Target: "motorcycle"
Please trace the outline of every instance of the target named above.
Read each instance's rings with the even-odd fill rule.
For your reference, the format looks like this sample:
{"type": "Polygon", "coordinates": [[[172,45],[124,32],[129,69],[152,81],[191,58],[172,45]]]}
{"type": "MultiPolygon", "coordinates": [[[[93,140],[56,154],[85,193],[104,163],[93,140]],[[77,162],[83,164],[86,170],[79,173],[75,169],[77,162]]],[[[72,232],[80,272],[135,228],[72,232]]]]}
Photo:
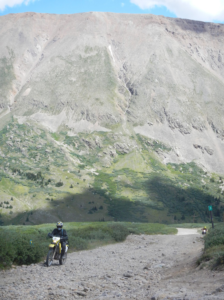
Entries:
{"type": "Polygon", "coordinates": [[[205,235],[207,232],[207,230],[205,229],[202,230],[202,235],[205,235]]]}
{"type": "Polygon", "coordinates": [[[52,238],[52,242],[49,246],[49,250],[47,255],[46,262],[47,267],[50,267],[52,264],[54,259],[57,260],[59,260],[59,263],[60,265],[64,265],[66,261],[67,257],[68,245],[67,243],[66,246],[65,252],[63,257],[62,258],[61,252],[62,248],[60,240],[60,237],[53,236],[49,234],[48,236],[52,238]]]}

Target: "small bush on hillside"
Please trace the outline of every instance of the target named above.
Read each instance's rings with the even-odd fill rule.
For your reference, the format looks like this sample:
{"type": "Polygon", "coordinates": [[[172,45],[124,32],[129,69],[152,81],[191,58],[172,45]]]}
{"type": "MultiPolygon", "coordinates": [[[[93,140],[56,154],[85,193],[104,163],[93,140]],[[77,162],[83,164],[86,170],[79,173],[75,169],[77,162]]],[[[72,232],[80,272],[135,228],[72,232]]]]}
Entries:
{"type": "Polygon", "coordinates": [[[63,182],[60,181],[55,184],[56,187],[60,187],[63,186],[63,182]]]}
{"type": "Polygon", "coordinates": [[[111,234],[115,241],[120,242],[125,240],[129,233],[129,232],[127,228],[127,227],[122,224],[112,224],[108,226],[111,230],[111,234]]]}

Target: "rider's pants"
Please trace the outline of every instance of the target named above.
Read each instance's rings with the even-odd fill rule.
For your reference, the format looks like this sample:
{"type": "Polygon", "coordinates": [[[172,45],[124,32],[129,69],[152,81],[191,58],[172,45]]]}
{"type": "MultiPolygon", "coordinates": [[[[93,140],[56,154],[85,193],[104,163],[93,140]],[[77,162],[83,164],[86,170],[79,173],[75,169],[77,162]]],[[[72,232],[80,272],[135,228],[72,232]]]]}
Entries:
{"type": "Polygon", "coordinates": [[[61,252],[62,257],[63,256],[65,252],[66,247],[66,243],[64,240],[63,242],[61,242],[62,249],[61,252]]]}

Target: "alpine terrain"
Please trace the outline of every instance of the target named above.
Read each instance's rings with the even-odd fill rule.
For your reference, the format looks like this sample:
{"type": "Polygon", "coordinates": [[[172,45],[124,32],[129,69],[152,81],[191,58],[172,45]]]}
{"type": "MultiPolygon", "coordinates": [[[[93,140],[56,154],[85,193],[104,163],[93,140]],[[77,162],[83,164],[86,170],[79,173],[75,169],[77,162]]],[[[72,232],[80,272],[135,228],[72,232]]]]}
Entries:
{"type": "Polygon", "coordinates": [[[108,220],[169,223],[209,221],[208,205],[213,205],[214,220],[221,221],[224,210],[224,58],[224,24],[208,23],[150,15],[134,15],[91,12],[71,15],[56,15],[29,13],[5,15],[0,17],[0,217],[1,224],[30,224],[55,222],[59,220],[72,221],[104,221],[108,220]]]}

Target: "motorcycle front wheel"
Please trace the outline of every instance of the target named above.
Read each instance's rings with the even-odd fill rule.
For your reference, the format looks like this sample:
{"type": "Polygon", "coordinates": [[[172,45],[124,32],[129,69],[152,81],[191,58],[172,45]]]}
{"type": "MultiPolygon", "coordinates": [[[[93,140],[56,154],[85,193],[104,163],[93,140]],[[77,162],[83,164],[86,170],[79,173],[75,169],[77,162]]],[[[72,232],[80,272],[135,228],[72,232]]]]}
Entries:
{"type": "Polygon", "coordinates": [[[47,267],[51,266],[53,261],[53,257],[54,251],[53,249],[50,249],[48,252],[46,260],[46,263],[47,267]]]}
{"type": "Polygon", "coordinates": [[[59,261],[60,265],[64,265],[66,261],[67,257],[67,253],[65,253],[64,256],[64,258],[60,258],[59,261]]]}

